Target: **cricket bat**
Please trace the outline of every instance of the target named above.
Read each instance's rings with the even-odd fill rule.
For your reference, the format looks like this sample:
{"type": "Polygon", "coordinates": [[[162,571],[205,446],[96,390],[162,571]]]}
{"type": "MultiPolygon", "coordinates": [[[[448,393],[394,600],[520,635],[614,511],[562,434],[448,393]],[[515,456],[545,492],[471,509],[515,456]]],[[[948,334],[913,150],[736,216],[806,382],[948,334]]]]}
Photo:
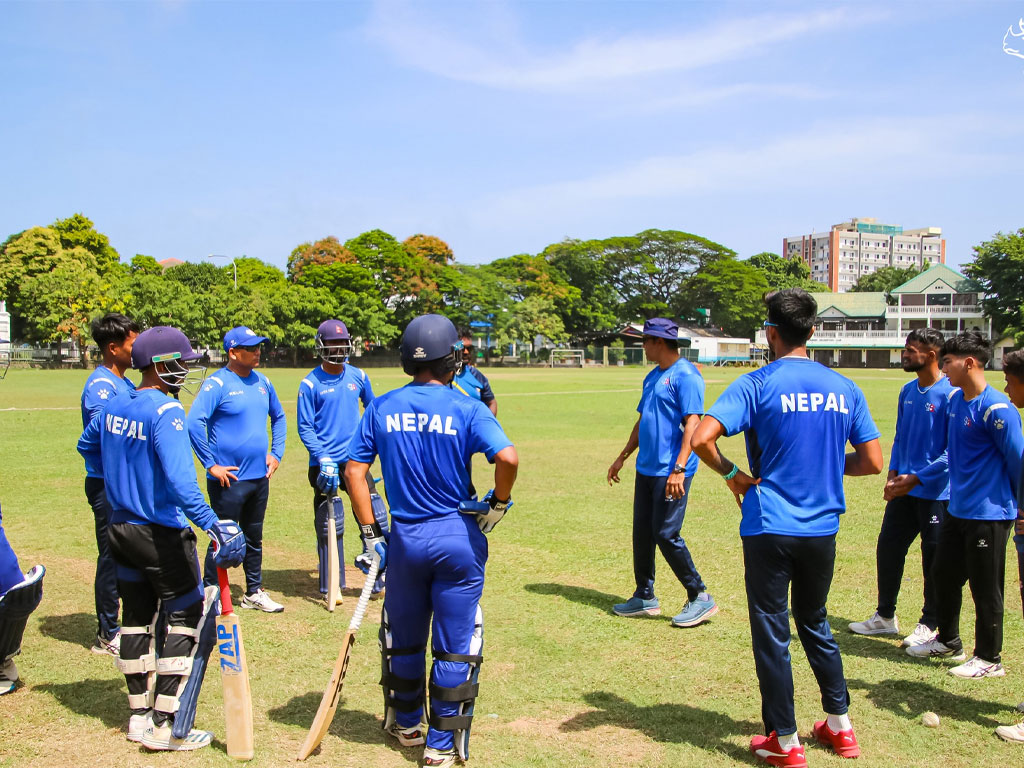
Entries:
{"type": "Polygon", "coordinates": [[[324,693],[310,729],[297,755],[297,760],[303,761],[318,747],[328,730],[336,711],[349,661],[351,649],[355,642],[355,635],[361,624],[368,606],[371,592],[378,573],[379,561],[374,559],[364,584],[334,667],[330,681],[324,693]]]}
{"type": "Polygon", "coordinates": [[[238,617],[234,614],[226,569],[217,568],[221,602],[221,613],[216,619],[217,640],[220,662],[224,707],[227,754],[234,759],[249,760],[254,756],[253,721],[251,694],[247,664],[238,617]]]}
{"type": "Polygon", "coordinates": [[[337,601],[340,594],[339,573],[339,562],[337,532],[336,528],[338,507],[341,506],[339,497],[336,495],[327,501],[329,507],[327,523],[328,529],[328,545],[328,561],[327,600],[326,598],[328,612],[334,612],[337,601]]]}

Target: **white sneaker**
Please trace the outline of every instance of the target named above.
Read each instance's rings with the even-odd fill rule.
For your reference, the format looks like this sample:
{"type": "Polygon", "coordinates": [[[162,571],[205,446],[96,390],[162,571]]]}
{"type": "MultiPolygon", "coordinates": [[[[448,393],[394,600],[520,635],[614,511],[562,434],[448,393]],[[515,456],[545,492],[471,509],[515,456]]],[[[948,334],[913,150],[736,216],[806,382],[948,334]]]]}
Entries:
{"type": "Polygon", "coordinates": [[[121,637],[119,630],[112,638],[108,640],[98,635],[91,649],[93,653],[110,655],[115,658],[119,657],[121,637]]]}
{"type": "Polygon", "coordinates": [[[962,648],[958,649],[950,648],[936,638],[932,640],[915,646],[906,647],[905,651],[909,655],[916,657],[931,657],[935,658],[942,657],[949,658],[955,661],[962,661],[967,657],[962,648]]]}
{"type": "Polygon", "coordinates": [[[457,757],[457,752],[453,749],[443,751],[427,747],[424,750],[422,765],[431,768],[449,768],[454,765],[457,757]]]}
{"type": "Polygon", "coordinates": [[[130,717],[127,735],[127,740],[134,742],[141,742],[144,732],[153,726],[151,710],[142,715],[132,714],[130,717]]]}
{"type": "Polygon", "coordinates": [[[387,729],[387,733],[397,739],[402,746],[416,746],[425,744],[426,734],[428,727],[426,723],[421,723],[417,725],[406,728],[401,727],[395,722],[387,729]]]}
{"type": "Polygon", "coordinates": [[[901,644],[904,647],[909,647],[921,645],[937,638],[937,630],[932,630],[926,625],[918,623],[914,631],[909,635],[904,638],[901,644]]]}
{"type": "Polygon", "coordinates": [[[192,729],[184,739],[174,738],[172,734],[172,726],[169,720],[162,726],[151,726],[145,730],[139,741],[148,749],[163,751],[189,751],[208,746],[212,742],[213,733],[192,729]]]}
{"type": "Polygon", "coordinates": [[[244,595],[241,604],[242,607],[272,613],[283,612],[284,606],[274,601],[264,589],[260,588],[257,592],[251,595],[244,595]]]}
{"type": "Polygon", "coordinates": [[[15,688],[16,683],[19,678],[19,675],[13,659],[8,659],[0,665],[0,695],[11,693],[15,688]]]}
{"type": "Polygon", "coordinates": [[[996,735],[1006,741],[1013,742],[1024,743],[1024,721],[1015,725],[1003,726],[998,726],[995,730],[996,735]]]}
{"type": "Polygon", "coordinates": [[[1005,669],[1001,663],[995,663],[986,661],[974,655],[972,658],[963,664],[949,669],[949,674],[963,678],[1005,677],[1005,669]]]}
{"type": "Polygon", "coordinates": [[[891,619],[886,619],[882,617],[876,612],[872,617],[865,621],[859,622],[854,622],[849,624],[849,630],[855,634],[864,635],[899,634],[899,627],[898,622],[895,616],[891,619]]]}

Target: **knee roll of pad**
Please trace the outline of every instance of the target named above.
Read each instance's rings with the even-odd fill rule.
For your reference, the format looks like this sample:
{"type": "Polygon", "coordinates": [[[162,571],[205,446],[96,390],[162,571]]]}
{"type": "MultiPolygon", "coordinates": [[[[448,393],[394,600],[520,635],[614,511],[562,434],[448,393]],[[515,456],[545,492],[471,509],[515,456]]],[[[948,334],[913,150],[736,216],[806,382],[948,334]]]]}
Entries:
{"type": "Polygon", "coordinates": [[[23,636],[28,618],[37,607],[42,599],[42,587],[45,568],[41,565],[36,565],[26,575],[24,581],[14,586],[0,598],[0,664],[20,653],[23,636]]]}
{"type": "Polygon", "coordinates": [[[476,698],[479,690],[479,670],[482,663],[483,627],[482,611],[478,605],[473,633],[468,654],[455,654],[432,650],[434,662],[431,671],[430,694],[430,711],[429,724],[433,729],[453,732],[454,744],[458,755],[464,760],[468,759],[468,745],[476,698]],[[466,681],[455,687],[444,687],[436,683],[435,667],[438,661],[459,662],[468,664],[466,681]],[[441,716],[437,711],[436,702],[458,702],[458,713],[453,716],[441,716]]]}
{"type": "Polygon", "coordinates": [[[382,611],[382,616],[379,639],[382,661],[382,673],[380,681],[384,698],[384,717],[383,728],[386,729],[396,722],[396,712],[411,712],[423,707],[425,692],[425,679],[423,675],[417,678],[405,678],[397,675],[391,669],[391,659],[395,656],[419,654],[424,652],[425,646],[402,648],[392,648],[392,639],[386,611],[382,611]],[[398,698],[399,693],[413,695],[406,698],[398,698]]]}
{"type": "Polygon", "coordinates": [[[178,691],[177,711],[172,729],[172,735],[176,738],[184,739],[192,728],[194,721],[199,695],[212,649],[216,643],[216,629],[215,618],[220,612],[219,588],[214,585],[205,588],[202,617],[198,626],[195,630],[197,641],[192,651],[189,674],[182,687],[178,691]]]}

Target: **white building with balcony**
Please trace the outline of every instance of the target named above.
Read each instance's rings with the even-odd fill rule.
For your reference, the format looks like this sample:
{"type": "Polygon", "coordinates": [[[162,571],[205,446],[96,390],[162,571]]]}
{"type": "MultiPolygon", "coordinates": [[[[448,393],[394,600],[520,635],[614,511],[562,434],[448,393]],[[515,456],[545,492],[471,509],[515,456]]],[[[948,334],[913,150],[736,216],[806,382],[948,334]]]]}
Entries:
{"type": "MultiPolygon", "coordinates": [[[[979,293],[965,277],[944,264],[936,264],[893,290],[889,296],[882,292],[813,293],[819,307],[814,333],[808,343],[808,351],[816,361],[830,366],[884,368],[899,366],[907,332],[917,328],[933,327],[948,337],[965,330],[979,330],[992,339],[991,321],[983,315],[979,293]]],[[[757,344],[766,344],[765,331],[759,331],[756,338],[757,344]]]]}
{"type": "Polygon", "coordinates": [[[6,301],[0,301],[0,349],[8,349],[11,336],[11,315],[6,309],[6,301]]]}

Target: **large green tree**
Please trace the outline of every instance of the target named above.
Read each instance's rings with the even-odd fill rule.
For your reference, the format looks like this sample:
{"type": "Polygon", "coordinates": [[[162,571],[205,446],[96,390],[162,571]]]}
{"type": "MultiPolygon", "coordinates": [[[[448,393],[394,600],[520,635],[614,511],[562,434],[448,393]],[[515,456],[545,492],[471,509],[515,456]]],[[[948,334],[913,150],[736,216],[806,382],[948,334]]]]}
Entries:
{"type": "Polygon", "coordinates": [[[993,238],[973,247],[975,260],[964,265],[964,273],[976,283],[979,290],[984,294],[983,305],[986,313],[990,316],[997,331],[1015,336],[1017,343],[1024,343],[1024,227],[1012,233],[997,233],[993,238]]]}
{"type": "Polygon", "coordinates": [[[889,293],[921,272],[921,268],[915,267],[899,268],[901,267],[884,266],[872,273],[861,276],[851,288],[851,292],[882,292],[889,293]]]}
{"type": "Polygon", "coordinates": [[[688,279],[682,295],[688,306],[710,308],[712,322],[731,335],[751,338],[764,319],[765,311],[763,296],[769,289],[769,284],[760,270],[746,262],[733,259],[722,259],[709,264],[694,274],[688,279]]]}
{"type": "Polygon", "coordinates": [[[828,286],[811,279],[810,268],[803,259],[798,256],[787,258],[771,252],[761,252],[748,258],[747,263],[759,270],[765,278],[771,290],[779,290],[787,288],[801,288],[810,292],[829,292],[828,286]]]}
{"type": "Polygon", "coordinates": [[[607,266],[604,261],[601,241],[584,241],[569,239],[547,246],[541,254],[565,281],[579,291],[579,297],[559,309],[566,333],[573,339],[584,342],[613,328],[619,320],[618,301],[610,281],[607,266]]]}

